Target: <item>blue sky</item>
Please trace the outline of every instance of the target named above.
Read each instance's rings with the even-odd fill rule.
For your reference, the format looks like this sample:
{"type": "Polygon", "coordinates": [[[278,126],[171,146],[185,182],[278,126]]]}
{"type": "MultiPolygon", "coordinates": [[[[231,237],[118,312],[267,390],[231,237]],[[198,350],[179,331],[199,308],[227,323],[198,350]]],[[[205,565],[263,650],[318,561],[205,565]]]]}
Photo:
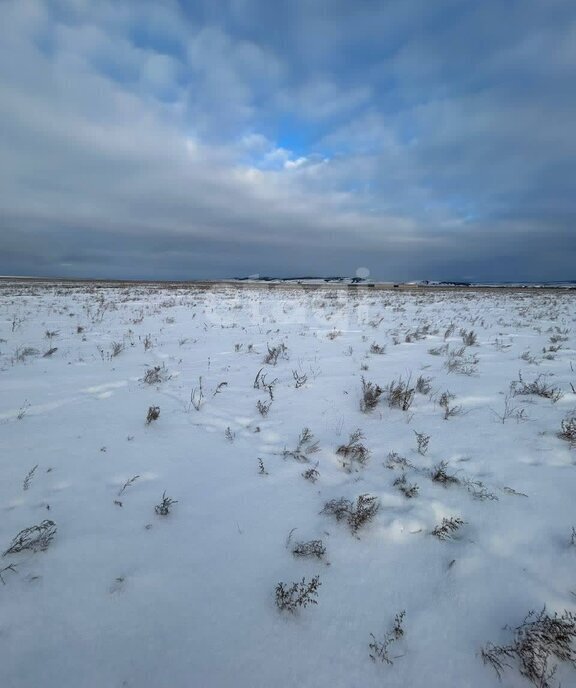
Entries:
{"type": "Polygon", "coordinates": [[[251,275],[353,274],[363,266],[377,279],[559,280],[576,278],[576,138],[573,133],[576,110],[576,6],[569,0],[403,0],[399,1],[241,0],[188,2],[184,0],[3,0],[0,4],[0,274],[17,274],[172,279],[251,275]]]}

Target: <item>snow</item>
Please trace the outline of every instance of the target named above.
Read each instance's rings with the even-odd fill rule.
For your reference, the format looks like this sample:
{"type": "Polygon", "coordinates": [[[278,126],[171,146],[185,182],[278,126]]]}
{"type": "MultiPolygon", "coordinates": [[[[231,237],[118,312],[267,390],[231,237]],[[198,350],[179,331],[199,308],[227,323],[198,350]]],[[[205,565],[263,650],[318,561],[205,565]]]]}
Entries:
{"type": "MultiPolygon", "coordinates": [[[[0,284],[0,546],[3,553],[21,530],[50,518],[58,530],[46,551],[11,553],[0,559],[4,585],[0,585],[0,685],[13,688],[188,687],[342,686],[485,687],[497,685],[496,674],[479,656],[487,642],[506,643],[529,609],[576,610],[575,547],[569,542],[575,517],[576,450],[558,436],[562,420],[576,408],[574,295],[569,292],[499,290],[385,291],[328,286],[222,286],[100,285],[19,281],[0,284]],[[384,393],[373,412],[360,411],[361,377],[384,387],[400,377],[414,384],[419,375],[432,378],[430,394],[417,393],[408,411],[388,407],[384,393]],[[343,497],[354,501],[361,494],[377,495],[381,510],[355,535],[346,523],[320,513],[328,500],[343,497]],[[317,603],[292,614],[276,609],[275,585],[310,579],[320,575],[317,603]],[[381,641],[403,609],[405,635],[391,646],[392,665],[369,659],[371,633],[381,641]],[[461,329],[475,332],[479,341],[461,354],[472,361],[471,375],[447,371],[448,351],[433,356],[428,350],[463,347],[461,329]],[[370,460],[348,473],[336,451],[360,427],[370,460]],[[508,394],[520,372],[525,382],[540,378],[564,393],[559,400],[508,394]],[[306,464],[285,456],[308,426],[321,447],[306,464]],[[404,471],[390,466],[391,451],[408,460],[406,479],[420,487],[417,496],[408,500],[393,483],[404,471]],[[323,560],[293,557],[291,543],[320,539],[328,550],[323,560]],[[447,516],[465,521],[452,540],[441,541],[430,533],[447,516]],[[460,483],[445,487],[430,480],[430,470],[443,459],[460,483]],[[260,368],[273,385],[273,400],[266,418],[257,411],[257,401],[270,402],[269,392],[252,386],[260,368]],[[438,397],[449,390],[461,411],[446,419],[438,397]],[[164,365],[166,380],[150,386],[142,381],[147,369],[164,365]],[[284,343],[286,350],[275,366],[263,363],[267,349],[284,343]],[[166,517],[154,513],[164,494],[177,501],[166,517]],[[426,455],[417,453],[415,431],[431,436],[426,455]],[[198,410],[189,402],[201,376],[204,396],[198,410]],[[469,480],[480,481],[491,499],[475,499],[469,480]],[[320,475],[315,484],[301,477],[315,462],[320,475]],[[148,407],[160,406],[160,418],[146,425],[148,407]],[[373,342],[386,347],[383,354],[368,353],[373,342]],[[296,389],[293,370],[308,380],[296,389]],[[114,342],[124,344],[120,354],[111,356],[114,342]]],[[[560,662],[555,682],[576,686],[576,670],[560,662]]],[[[503,676],[504,686],[529,686],[513,665],[503,676]]]]}

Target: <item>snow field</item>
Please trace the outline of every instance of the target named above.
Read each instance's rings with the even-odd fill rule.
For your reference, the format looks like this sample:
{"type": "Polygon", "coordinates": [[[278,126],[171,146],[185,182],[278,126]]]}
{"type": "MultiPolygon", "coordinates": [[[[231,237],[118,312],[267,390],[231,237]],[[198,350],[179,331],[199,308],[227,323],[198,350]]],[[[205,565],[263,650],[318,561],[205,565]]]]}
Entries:
{"type": "MultiPolygon", "coordinates": [[[[498,678],[479,653],[487,643],[506,644],[529,610],[575,611],[575,450],[560,434],[562,421],[576,415],[575,296],[570,292],[439,290],[390,291],[342,289],[126,286],[102,288],[88,284],[3,283],[0,287],[0,547],[4,553],[21,530],[50,519],[58,529],[45,551],[26,550],[2,556],[0,594],[0,685],[22,688],[129,686],[133,687],[406,686],[428,688],[495,686],[498,678]],[[378,498],[379,512],[356,531],[322,511],[327,501],[343,497],[353,502],[364,493],[378,498]],[[319,576],[318,602],[292,612],[277,609],[275,588],[319,576]],[[387,387],[401,378],[413,390],[419,377],[429,379],[430,391],[409,394],[407,411],[389,406],[387,387]],[[402,610],[404,635],[389,645],[391,663],[370,659],[371,634],[382,643],[402,610]],[[369,459],[345,465],[337,450],[360,428],[369,459]],[[362,377],[383,389],[374,410],[361,411],[362,377]],[[294,544],[319,539],[327,550],[322,558],[293,556],[294,544]],[[303,429],[308,428],[319,451],[293,458],[303,429]],[[445,541],[431,533],[446,517],[464,521],[445,541]],[[557,399],[517,392],[535,381],[557,392],[557,399]],[[454,482],[443,484],[430,478],[442,460],[454,482]],[[164,493],[176,502],[165,517],[154,512],[164,493]],[[397,482],[403,476],[418,492],[407,499],[397,482]],[[427,451],[419,454],[415,432],[430,437],[427,451]],[[275,365],[264,362],[270,350],[283,345],[275,365]],[[143,377],[155,367],[162,381],[148,385],[143,377]],[[160,418],[146,424],[147,411],[159,406],[160,418]],[[314,466],[320,475],[314,483],[301,475],[314,466]],[[446,391],[450,415],[440,402],[446,391]],[[253,387],[259,370],[265,383],[253,387]],[[257,402],[271,405],[264,416],[257,402]]],[[[576,669],[551,657],[558,670],[549,685],[576,685],[576,669]]],[[[502,675],[504,686],[530,686],[514,659],[502,675]]]]}

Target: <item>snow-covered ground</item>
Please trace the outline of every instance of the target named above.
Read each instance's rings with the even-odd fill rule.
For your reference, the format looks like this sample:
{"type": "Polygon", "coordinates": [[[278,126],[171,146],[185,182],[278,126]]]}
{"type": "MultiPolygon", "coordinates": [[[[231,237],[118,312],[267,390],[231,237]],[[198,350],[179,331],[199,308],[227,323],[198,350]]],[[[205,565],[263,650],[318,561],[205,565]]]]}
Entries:
{"type": "MultiPolygon", "coordinates": [[[[45,550],[7,553],[0,560],[0,685],[8,688],[329,687],[488,688],[497,684],[496,673],[480,656],[487,643],[507,644],[529,610],[576,610],[576,541],[570,539],[576,522],[576,451],[560,434],[562,421],[576,414],[575,294],[523,291],[386,291],[288,287],[167,288],[143,285],[97,288],[89,284],[0,284],[0,548],[5,553],[21,530],[49,520],[57,530],[45,550]],[[316,603],[292,612],[276,606],[276,585],[310,581],[319,575],[316,603]],[[355,503],[360,494],[377,497],[378,512],[355,531],[349,508],[340,520],[322,510],[328,501],[343,498],[355,503]],[[383,389],[375,408],[361,411],[362,379],[383,389]],[[299,543],[322,540],[323,557],[297,557],[292,552],[299,543]],[[387,386],[400,379],[409,384],[397,407],[390,406],[387,386]],[[431,534],[444,518],[462,519],[446,540],[431,534]],[[336,452],[359,429],[355,460],[336,452]],[[535,381],[555,398],[518,393],[535,381]],[[166,516],[155,513],[164,493],[175,502],[166,516]],[[149,407],[160,407],[159,419],[146,423],[149,407]],[[431,480],[441,461],[448,480],[431,480]],[[403,611],[402,634],[393,632],[395,617],[403,611]],[[297,447],[305,427],[314,436],[297,447]],[[276,348],[276,365],[263,361],[276,348]]],[[[503,686],[530,686],[514,656],[502,676],[503,686]]],[[[576,686],[576,669],[560,661],[551,685],[576,686]]]]}

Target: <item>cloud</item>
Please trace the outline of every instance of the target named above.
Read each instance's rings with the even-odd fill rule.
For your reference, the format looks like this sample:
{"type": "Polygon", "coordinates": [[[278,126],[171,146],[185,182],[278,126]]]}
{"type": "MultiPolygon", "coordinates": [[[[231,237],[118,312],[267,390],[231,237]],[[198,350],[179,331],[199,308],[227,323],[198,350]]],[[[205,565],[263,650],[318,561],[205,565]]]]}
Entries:
{"type": "Polygon", "coordinates": [[[570,4],[555,0],[545,9],[535,0],[521,4],[440,2],[334,3],[328,14],[315,3],[230,2],[224,12],[215,13],[213,3],[4,0],[0,12],[0,273],[186,278],[250,274],[352,274],[366,264],[375,278],[560,279],[570,277],[576,251],[576,149],[572,131],[576,97],[570,87],[575,59],[576,14],[570,4]]]}

